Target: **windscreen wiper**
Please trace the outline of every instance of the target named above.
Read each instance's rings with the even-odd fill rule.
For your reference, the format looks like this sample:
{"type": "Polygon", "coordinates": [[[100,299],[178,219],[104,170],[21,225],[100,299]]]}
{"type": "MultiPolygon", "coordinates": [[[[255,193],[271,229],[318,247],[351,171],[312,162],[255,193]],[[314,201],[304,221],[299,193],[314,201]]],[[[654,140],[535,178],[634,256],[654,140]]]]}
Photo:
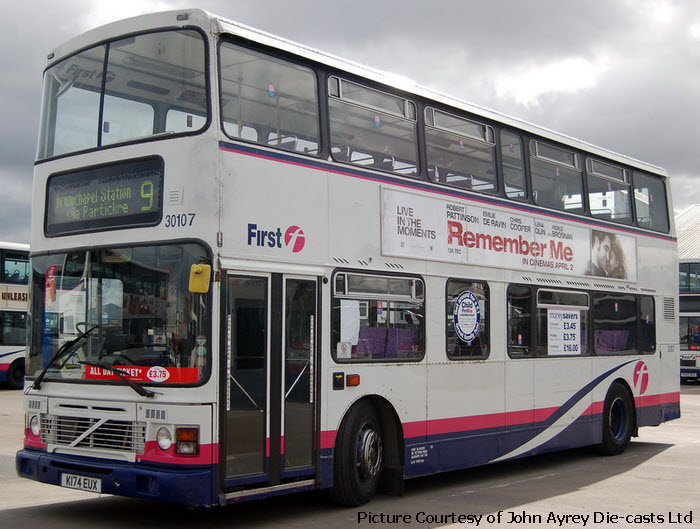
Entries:
{"type": "Polygon", "coordinates": [[[82,333],[74,339],[63,344],[37,377],[30,388],[37,390],[41,389],[41,384],[49,368],[60,359],[70,353],[74,352],[73,347],[100,326],[96,325],[82,333]]]}
{"type": "Polygon", "coordinates": [[[113,373],[118,377],[125,382],[135,391],[141,396],[150,398],[154,397],[156,393],[145,388],[136,382],[128,378],[129,373],[104,362],[79,361],[78,364],[100,368],[113,373]]]}

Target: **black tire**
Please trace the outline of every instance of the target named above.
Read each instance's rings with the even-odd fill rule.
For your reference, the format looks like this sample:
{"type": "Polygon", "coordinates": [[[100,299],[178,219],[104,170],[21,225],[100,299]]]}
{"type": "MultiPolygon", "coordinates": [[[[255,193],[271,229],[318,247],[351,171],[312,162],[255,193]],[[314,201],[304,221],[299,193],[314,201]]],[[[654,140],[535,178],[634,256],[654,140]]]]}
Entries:
{"type": "Polygon", "coordinates": [[[22,389],[24,385],[25,368],[23,360],[17,360],[10,365],[7,374],[7,382],[8,386],[12,389],[22,389]]]}
{"type": "Polygon", "coordinates": [[[623,452],[627,447],[631,439],[634,426],[634,418],[635,408],[629,391],[622,384],[615,382],[609,389],[605,400],[603,412],[603,423],[602,442],[600,446],[600,450],[603,455],[617,455],[623,452]]]}
{"type": "Polygon", "coordinates": [[[341,425],[335,445],[334,464],[334,483],[330,493],[333,500],[336,504],[348,506],[358,506],[367,502],[372,498],[376,491],[380,476],[383,457],[382,430],[375,408],[367,401],[362,401],[351,409],[341,425]]]}

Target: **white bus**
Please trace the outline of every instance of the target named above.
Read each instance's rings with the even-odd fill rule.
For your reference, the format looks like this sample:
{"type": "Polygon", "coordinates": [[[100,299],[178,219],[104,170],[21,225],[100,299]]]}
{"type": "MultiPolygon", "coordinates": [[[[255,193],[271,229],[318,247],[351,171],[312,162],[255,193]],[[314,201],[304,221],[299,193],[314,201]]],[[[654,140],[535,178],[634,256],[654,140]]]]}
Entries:
{"type": "Polygon", "coordinates": [[[675,220],[677,228],[678,242],[679,272],[679,334],[680,356],[680,375],[681,383],[700,380],[700,254],[696,242],[697,236],[700,229],[700,205],[695,204],[687,208],[676,216],[675,220]]]}
{"type": "Polygon", "coordinates": [[[25,369],[26,331],[27,316],[29,261],[29,244],[6,242],[0,242],[0,383],[12,389],[20,389],[23,385],[25,369]]]}
{"type": "Polygon", "coordinates": [[[598,445],[604,454],[622,453],[639,428],[679,417],[676,246],[668,177],[664,170],[406,83],[394,84],[392,77],[195,9],[137,17],[89,31],[48,54],[32,211],[32,268],[24,449],[16,455],[19,476],[65,487],[201,506],[219,505],[303,490],[328,489],[339,504],[360,505],[380,490],[399,495],[407,478],[584,445],[598,445]]]}

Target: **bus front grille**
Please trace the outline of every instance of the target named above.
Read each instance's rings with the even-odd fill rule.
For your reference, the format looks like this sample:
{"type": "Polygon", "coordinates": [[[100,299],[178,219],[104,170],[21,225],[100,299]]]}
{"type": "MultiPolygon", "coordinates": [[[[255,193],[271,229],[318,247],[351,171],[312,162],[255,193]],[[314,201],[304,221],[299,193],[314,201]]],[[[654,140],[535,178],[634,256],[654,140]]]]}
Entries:
{"type": "Polygon", "coordinates": [[[48,445],[121,451],[119,452],[143,453],[145,446],[145,423],[143,422],[64,416],[46,414],[41,417],[41,431],[42,441],[48,445]]]}

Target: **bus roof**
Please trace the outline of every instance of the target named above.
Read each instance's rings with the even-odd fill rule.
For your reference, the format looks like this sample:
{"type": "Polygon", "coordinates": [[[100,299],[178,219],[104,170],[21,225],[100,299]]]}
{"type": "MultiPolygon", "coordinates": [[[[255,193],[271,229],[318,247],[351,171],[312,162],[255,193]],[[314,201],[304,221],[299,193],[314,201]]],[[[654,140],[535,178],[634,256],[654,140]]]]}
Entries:
{"type": "Polygon", "coordinates": [[[528,122],[419,85],[410,79],[363,65],[266,32],[198,9],[185,9],[160,12],[137,16],[114,22],[88,31],[54,49],[48,56],[48,66],[71,54],[95,44],[123,35],[145,31],[155,28],[189,27],[196,26],[215,34],[230,34],[252,42],[284,51],[326,66],[396,88],[406,93],[438,102],[451,107],[557,142],[668,178],[668,174],[665,169],[528,122]]]}
{"type": "Polygon", "coordinates": [[[0,241],[0,249],[11,250],[24,251],[28,252],[30,249],[30,245],[25,243],[20,243],[0,241]]]}

